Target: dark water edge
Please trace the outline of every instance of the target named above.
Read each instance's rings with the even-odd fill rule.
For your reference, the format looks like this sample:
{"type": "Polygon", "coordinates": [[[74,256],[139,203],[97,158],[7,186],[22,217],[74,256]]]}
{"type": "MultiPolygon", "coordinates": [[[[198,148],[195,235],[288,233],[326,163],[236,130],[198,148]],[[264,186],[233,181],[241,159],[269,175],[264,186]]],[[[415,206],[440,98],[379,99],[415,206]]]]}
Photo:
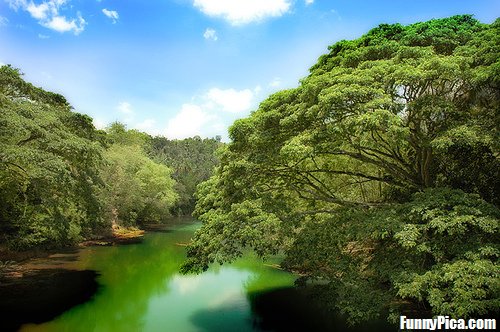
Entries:
{"type": "MultiPolygon", "coordinates": [[[[381,331],[385,332],[398,331],[398,327],[390,324],[384,320],[370,322],[357,326],[349,326],[344,317],[326,310],[317,302],[309,296],[302,290],[295,287],[287,287],[264,292],[248,294],[253,315],[252,321],[250,323],[254,331],[293,332],[313,331],[362,332],[374,332],[381,331]]],[[[200,310],[191,317],[191,322],[195,324],[200,331],[207,332],[236,331],[234,326],[238,326],[239,322],[231,320],[232,312],[238,309],[229,306],[220,308],[200,310]]]]}
{"type": "Polygon", "coordinates": [[[398,331],[398,327],[390,324],[384,320],[373,321],[356,326],[349,326],[345,318],[336,313],[327,310],[323,307],[320,302],[309,294],[307,289],[293,287],[289,287],[262,293],[250,295],[252,310],[256,317],[256,321],[254,325],[259,331],[273,331],[277,332],[294,331],[340,331],[353,332],[398,331]]]}
{"type": "MultiPolygon", "coordinates": [[[[90,300],[99,289],[97,281],[98,273],[92,270],[78,271],[65,269],[57,267],[57,269],[32,270],[21,278],[10,280],[8,284],[0,282],[0,331],[17,331],[23,324],[32,323],[38,324],[52,320],[66,311],[90,300]]],[[[386,321],[371,322],[362,326],[349,327],[344,318],[326,311],[302,289],[291,286],[261,292],[247,293],[246,297],[251,310],[251,315],[244,316],[248,321],[245,326],[255,331],[343,331],[350,332],[381,331],[398,331],[397,327],[389,325],[386,321]]],[[[212,332],[237,331],[238,326],[242,326],[241,308],[230,303],[216,308],[206,307],[195,312],[189,317],[190,323],[194,324],[198,331],[212,332]]],[[[187,220],[150,227],[149,232],[170,233],[175,232],[177,223],[193,224],[187,220]]],[[[133,257],[142,259],[146,256],[133,252],[134,246],[124,246],[133,257]]],[[[127,304],[137,299],[137,294],[119,303],[127,304]]],[[[119,262],[118,255],[103,258],[119,262]]],[[[76,260],[76,256],[70,256],[56,260],[76,260]]],[[[163,260],[176,259],[175,256],[166,256],[163,260]]],[[[162,272],[160,276],[171,274],[162,272]]],[[[103,269],[103,276],[108,273],[103,269]]],[[[129,280],[136,280],[136,275],[129,280]]],[[[133,245],[135,240],[128,243],[133,245]]],[[[175,274],[175,267],[171,272],[175,274]]]]}
{"type": "Polygon", "coordinates": [[[0,331],[17,331],[23,323],[41,323],[52,320],[74,306],[81,304],[89,300],[97,291],[99,286],[96,280],[98,273],[91,270],[80,271],[61,269],[48,269],[31,272],[29,275],[7,284],[0,284],[0,310],[1,314],[0,327],[0,331]]]}
{"type": "MultiPolygon", "coordinates": [[[[53,319],[72,307],[87,301],[95,294],[99,287],[96,278],[98,274],[92,270],[76,271],[62,270],[40,270],[15,285],[0,285],[0,311],[2,315],[0,330],[5,331],[17,331],[23,323],[42,323],[53,319]]],[[[371,322],[362,326],[351,327],[347,325],[345,319],[325,310],[302,291],[294,287],[287,287],[264,292],[247,294],[253,315],[251,323],[253,330],[258,331],[292,332],[297,331],[341,331],[350,332],[385,331],[398,331],[397,327],[390,325],[385,321],[371,322]]],[[[241,322],[231,320],[231,312],[236,309],[229,306],[224,308],[202,310],[197,312],[191,317],[191,321],[198,327],[199,331],[210,332],[216,332],[233,331],[241,322]]]]}

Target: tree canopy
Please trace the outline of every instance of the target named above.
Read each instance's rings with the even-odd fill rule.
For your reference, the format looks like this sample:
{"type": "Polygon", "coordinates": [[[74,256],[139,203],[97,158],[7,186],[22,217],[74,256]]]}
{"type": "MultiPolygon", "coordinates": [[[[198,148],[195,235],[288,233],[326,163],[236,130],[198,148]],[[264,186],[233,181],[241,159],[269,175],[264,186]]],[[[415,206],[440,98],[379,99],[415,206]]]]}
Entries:
{"type": "Polygon", "coordinates": [[[349,316],[352,322],[413,310],[466,317],[479,316],[499,310],[500,278],[498,231],[500,194],[499,127],[500,20],[490,25],[480,23],[468,14],[404,26],[383,24],[356,40],[339,42],[329,47],[329,53],[321,56],[297,88],[278,92],[267,99],[247,118],[236,121],[230,129],[231,143],[224,148],[214,176],[198,187],[195,215],[204,223],[188,248],[188,259],[183,267],[183,272],[204,271],[211,263],[232,261],[250,247],[262,256],[282,252],[286,254],[283,266],[303,274],[302,281],[322,279],[318,286],[327,302],[349,316]]]}
{"type": "Polygon", "coordinates": [[[150,137],[146,134],[133,130],[127,130],[124,124],[115,122],[107,128],[108,139],[112,143],[103,154],[106,162],[101,169],[101,176],[105,184],[100,193],[105,208],[104,211],[109,220],[126,225],[135,225],[139,223],[158,222],[170,216],[170,209],[178,197],[174,189],[174,181],[171,176],[172,170],[166,166],[155,162],[147,156],[145,150],[149,145],[150,137]]]}
{"type": "Polygon", "coordinates": [[[12,249],[27,249],[35,247],[57,247],[73,244],[84,239],[110,235],[112,224],[129,226],[149,222],[160,222],[170,215],[170,210],[177,198],[170,168],[149,158],[146,153],[151,141],[150,135],[134,130],[127,130],[123,124],[113,122],[106,131],[95,130],[90,117],[74,112],[63,96],[38,88],[23,80],[20,71],[9,66],[1,66],[0,71],[0,242],[7,241],[12,249]]]}
{"type": "Polygon", "coordinates": [[[1,66],[0,71],[0,171],[0,226],[6,234],[16,234],[13,242],[16,247],[22,248],[41,245],[66,244],[78,240],[104,224],[100,214],[101,207],[95,195],[95,189],[99,182],[99,166],[102,161],[101,133],[93,128],[91,117],[72,112],[70,106],[63,96],[42,90],[22,80],[20,72],[9,66],[1,66]]]}
{"type": "Polygon", "coordinates": [[[179,197],[176,203],[172,206],[171,210],[174,215],[190,215],[194,209],[195,201],[194,195],[197,185],[206,180],[211,176],[214,168],[219,162],[216,151],[219,147],[223,145],[219,137],[203,139],[197,136],[180,140],[170,140],[165,137],[158,136],[151,139],[147,149],[150,157],[157,162],[165,165],[173,170],[172,177],[176,182],[174,188],[179,197]]]}

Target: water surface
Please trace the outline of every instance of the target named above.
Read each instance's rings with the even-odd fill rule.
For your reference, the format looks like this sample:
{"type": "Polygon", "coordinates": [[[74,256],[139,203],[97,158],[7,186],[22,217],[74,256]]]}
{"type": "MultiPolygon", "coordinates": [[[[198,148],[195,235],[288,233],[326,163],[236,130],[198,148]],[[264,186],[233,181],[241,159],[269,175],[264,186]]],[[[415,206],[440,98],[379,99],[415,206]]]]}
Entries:
{"type": "Polygon", "coordinates": [[[163,232],[155,232],[146,235],[142,243],[107,247],[92,247],[82,250],[78,261],[74,263],[76,268],[95,270],[100,274],[98,281],[100,288],[91,300],[66,312],[54,320],[40,325],[27,324],[22,327],[22,331],[216,331],[252,331],[260,329],[258,319],[252,312],[250,294],[258,294],[270,290],[292,286],[295,279],[294,275],[269,266],[250,254],[230,265],[215,266],[205,273],[198,275],[181,275],[177,272],[185,257],[185,248],[183,244],[187,243],[195,230],[200,224],[190,220],[176,223],[163,232]]]}
{"type": "Polygon", "coordinates": [[[178,332],[203,331],[207,332],[242,331],[393,331],[397,330],[383,322],[352,328],[347,327],[344,319],[326,312],[303,293],[293,287],[296,276],[272,266],[279,261],[264,262],[249,253],[234,263],[222,266],[216,265],[200,275],[180,275],[178,271],[186,256],[185,246],[201,223],[190,219],[173,222],[165,231],[148,233],[140,243],[104,247],[91,247],[81,250],[76,261],[68,264],[76,269],[96,271],[99,275],[97,279],[99,286],[97,293],[88,301],[72,308],[53,320],[42,324],[24,324],[21,331],[171,331],[178,332]]]}

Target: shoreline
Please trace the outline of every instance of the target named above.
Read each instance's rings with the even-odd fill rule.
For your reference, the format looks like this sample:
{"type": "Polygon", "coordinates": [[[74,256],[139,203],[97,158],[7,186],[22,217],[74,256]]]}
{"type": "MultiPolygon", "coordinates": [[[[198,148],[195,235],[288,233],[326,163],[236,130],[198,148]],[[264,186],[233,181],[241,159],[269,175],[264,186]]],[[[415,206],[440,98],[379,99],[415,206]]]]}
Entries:
{"type": "Polygon", "coordinates": [[[0,268],[0,282],[1,282],[4,271],[9,265],[23,265],[27,263],[31,260],[37,259],[52,258],[52,256],[69,252],[77,251],[79,249],[92,246],[109,246],[117,244],[137,243],[148,230],[144,230],[136,228],[123,228],[121,227],[116,230],[113,230],[112,234],[104,237],[84,240],[76,244],[70,246],[48,249],[40,249],[40,248],[21,251],[14,251],[9,249],[5,246],[0,246],[0,268]]]}
{"type": "MultiPolygon", "coordinates": [[[[76,244],[70,246],[46,249],[42,249],[38,248],[24,251],[14,251],[7,248],[5,244],[0,244],[0,288],[6,280],[12,277],[21,277],[24,272],[32,270],[39,270],[48,268],[52,264],[47,264],[42,268],[33,268],[31,263],[36,261],[41,262],[45,260],[48,262],[63,258],[69,260],[70,257],[76,255],[79,250],[85,248],[95,246],[108,246],[133,244],[141,242],[144,235],[149,232],[164,232],[170,223],[154,223],[141,225],[141,228],[135,227],[126,227],[114,225],[110,234],[102,237],[97,237],[84,240],[76,244]]],[[[175,217],[172,219],[182,219],[187,217],[185,215],[180,217],[175,217]]],[[[45,264],[36,264],[40,266],[45,264]]]]}
{"type": "Polygon", "coordinates": [[[99,274],[97,271],[78,269],[74,263],[79,259],[80,250],[88,247],[122,245],[140,242],[146,231],[135,228],[123,229],[113,230],[112,235],[98,239],[84,241],[72,246],[45,250],[37,249],[18,252],[9,250],[5,247],[0,248],[0,310],[5,317],[0,324],[2,331],[18,331],[23,324],[40,324],[51,320],[73,307],[86,302],[92,298],[99,288],[97,278],[99,274]]]}

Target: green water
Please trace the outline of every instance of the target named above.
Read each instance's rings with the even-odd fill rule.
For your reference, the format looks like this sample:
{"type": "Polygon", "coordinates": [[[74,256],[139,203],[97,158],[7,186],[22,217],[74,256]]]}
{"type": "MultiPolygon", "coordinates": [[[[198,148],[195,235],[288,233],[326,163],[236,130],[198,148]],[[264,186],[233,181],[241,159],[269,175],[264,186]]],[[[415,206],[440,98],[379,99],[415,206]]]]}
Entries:
{"type": "Polygon", "coordinates": [[[216,266],[201,275],[179,275],[178,270],[185,257],[185,248],[182,244],[188,242],[198,225],[192,221],[173,224],[166,232],[158,232],[147,234],[142,243],[136,244],[106,247],[94,247],[83,249],[76,264],[78,268],[96,270],[100,275],[98,279],[101,288],[91,300],[66,312],[54,320],[40,325],[23,325],[22,331],[217,331],[255,331],[255,317],[251,309],[250,295],[293,285],[296,276],[263,264],[261,260],[249,254],[233,264],[225,266],[216,266]]]}

